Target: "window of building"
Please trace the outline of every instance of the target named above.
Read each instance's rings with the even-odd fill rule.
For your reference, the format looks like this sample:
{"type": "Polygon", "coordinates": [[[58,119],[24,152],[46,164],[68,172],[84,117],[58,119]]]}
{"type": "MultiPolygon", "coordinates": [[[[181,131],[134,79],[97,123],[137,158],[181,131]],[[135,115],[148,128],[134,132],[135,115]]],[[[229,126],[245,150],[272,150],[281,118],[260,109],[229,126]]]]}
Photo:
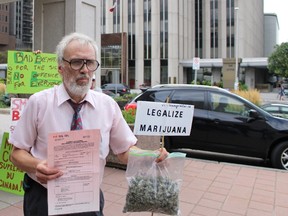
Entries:
{"type": "Polygon", "coordinates": [[[211,40],[210,44],[211,48],[211,57],[213,58],[217,58],[218,56],[217,50],[218,46],[218,0],[211,0],[210,3],[210,20],[211,36],[211,40]]]}
{"type": "Polygon", "coordinates": [[[167,59],[168,57],[168,1],[166,0],[161,0],[160,3],[160,41],[160,58],[163,59],[167,59]]]}
{"type": "Polygon", "coordinates": [[[161,63],[160,74],[160,83],[163,84],[168,84],[168,61],[166,58],[165,60],[161,60],[160,63],[161,63]]]}
{"type": "Polygon", "coordinates": [[[145,0],[143,1],[144,15],[144,59],[151,59],[151,0],[145,0]]]}
{"type": "Polygon", "coordinates": [[[135,1],[133,0],[129,0],[128,3],[128,58],[129,60],[134,59],[135,59],[135,24],[135,1]]]}
{"type": "Polygon", "coordinates": [[[235,55],[233,53],[234,47],[234,12],[235,8],[234,4],[234,0],[227,0],[226,5],[226,19],[227,27],[226,25],[227,31],[227,57],[231,58],[235,55]]]}
{"type": "Polygon", "coordinates": [[[151,86],[151,60],[144,60],[144,83],[142,83],[148,86],[151,86]]]}
{"type": "Polygon", "coordinates": [[[202,29],[203,27],[203,8],[202,10],[203,4],[202,0],[195,0],[195,44],[196,42],[195,46],[196,50],[195,51],[195,55],[201,58],[202,57],[203,41],[202,29]]]}
{"type": "Polygon", "coordinates": [[[107,46],[101,48],[101,66],[104,68],[121,68],[121,46],[107,46]]]}

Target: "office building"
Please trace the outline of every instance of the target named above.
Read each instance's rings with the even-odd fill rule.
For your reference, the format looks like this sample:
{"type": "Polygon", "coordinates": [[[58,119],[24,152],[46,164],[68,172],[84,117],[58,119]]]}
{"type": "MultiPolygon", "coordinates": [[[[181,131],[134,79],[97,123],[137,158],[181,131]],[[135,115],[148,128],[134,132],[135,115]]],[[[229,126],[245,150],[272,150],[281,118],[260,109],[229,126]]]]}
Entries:
{"type": "MultiPolygon", "coordinates": [[[[230,64],[238,55],[240,65],[242,58],[255,58],[264,57],[264,15],[263,0],[183,0],[179,1],[171,0],[123,0],[119,1],[107,0],[101,0],[101,24],[102,42],[105,41],[105,47],[102,43],[101,68],[102,82],[124,82],[135,88],[144,83],[151,86],[161,83],[190,83],[194,80],[195,72],[192,68],[192,60],[196,57],[207,63],[198,72],[197,80],[205,78],[219,82],[223,79],[223,66],[228,58],[230,64]],[[127,38],[127,45],[122,46],[114,43],[117,39],[111,37],[114,33],[116,38],[127,38]],[[127,64],[124,68],[121,62],[127,64]],[[217,66],[217,62],[222,63],[217,66]]],[[[254,68],[252,79],[264,82],[265,78],[257,79],[259,68],[254,68]]],[[[239,79],[245,79],[243,75],[244,71],[238,70],[239,79]]]]}
{"type": "Polygon", "coordinates": [[[9,50],[18,50],[31,51],[33,43],[33,0],[20,0],[18,1],[14,1],[8,2],[4,4],[0,4],[0,35],[1,33],[0,42],[0,49],[4,51],[9,50]]]}

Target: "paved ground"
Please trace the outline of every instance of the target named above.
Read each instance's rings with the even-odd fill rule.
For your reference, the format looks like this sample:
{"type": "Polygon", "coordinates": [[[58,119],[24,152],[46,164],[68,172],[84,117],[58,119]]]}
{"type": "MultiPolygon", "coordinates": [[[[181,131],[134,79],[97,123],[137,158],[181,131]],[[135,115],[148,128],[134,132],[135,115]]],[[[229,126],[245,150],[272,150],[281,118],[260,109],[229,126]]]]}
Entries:
{"type": "MultiPolygon", "coordinates": [[[[288,197],[288,188],[287,186],[288,172],[279,170],[270,169],[215,162],[192,159],[187,158],[184,171],[184,175],[180,195],[180,204],[181,216],[277,216],[288,216],[288,207],[287,203],[288,197]]],[[[102,186],[105,196],[105,216],[119,216],[123,215],[138,216],[148,216],[153,214],[151,212],[133,213],[122,213],[128,185],[125,176],[125,171],[118,169],[106,167],[104,181],[102,186]]],[[[6,193],[0,191],[0,216],[22,216],[22,197],[6,193]]],[[[154,216],[162,215],[154,212],[154,216]]]]}
{"type": "MultiPolygon", "coordinates": [[[[288,216],[288,207],[287,203],[288,197],[288,189],[287,185],[288,173],[287,171],[266,168],[224,163],[187,158],[185,164],[183,180],[179,198],[180,204],[181,216],[280,216],[288,216]]],[[[148,212],[140,213],[122,213],[128,186],[127,183],[124,170],[106,167],[104,179],[102,187],[105,195],[105,216],[119,216],[123,215],[136,216],[148,216],[152,215],[157,216],[162,214],[148,212]]],[[[22,209],[22,203],[23,197],[14,195],[0,191],[0,216],[23,216],[22,209]]],[[[262,93],[263,102],[277,101],[277,92],[272,93],[262,93]]]]}

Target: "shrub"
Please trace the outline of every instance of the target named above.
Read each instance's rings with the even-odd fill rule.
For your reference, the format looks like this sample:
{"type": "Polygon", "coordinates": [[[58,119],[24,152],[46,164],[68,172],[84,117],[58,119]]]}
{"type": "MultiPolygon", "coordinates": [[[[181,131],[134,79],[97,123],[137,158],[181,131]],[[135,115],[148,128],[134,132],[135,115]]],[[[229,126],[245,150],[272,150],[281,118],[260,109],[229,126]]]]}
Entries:
{"type": "Polygon", "coordinates": [[[139,94],[134,93],[132,94],[126,94],[122,96],[118,96],[113,99],[118,103],[119,107],[123,110],[125,105],[135,97],[139,94]]]}
{"type": "Polygon", "coordinates": [[[246,99],[259,106],[260,104],[261,106],[261,98],[260,91],[256,90],[258,89],[254,89],[252,90],[233,90],[232,92],[246,99]]]}
{"type": "Polygon", "coordinates": [[[135,120],[135,118],[136,110],[132,109],[127,109],[129,110],[122,110],[122,114],[124,118],[128,124],[134,124],[135,120]]]}
{"type": "Polygon", "coordinates": [[[6,108],[10,107],[10,99],[8,95],[9,94],[6,94],[0,93],[0,108],[6,108]]]}

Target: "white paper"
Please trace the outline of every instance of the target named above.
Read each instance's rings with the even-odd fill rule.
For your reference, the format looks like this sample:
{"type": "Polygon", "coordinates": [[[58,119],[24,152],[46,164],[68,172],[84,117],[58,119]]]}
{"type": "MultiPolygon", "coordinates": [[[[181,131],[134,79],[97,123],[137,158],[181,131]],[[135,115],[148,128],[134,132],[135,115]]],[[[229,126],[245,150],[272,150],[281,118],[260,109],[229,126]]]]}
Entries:
{"type": "Polygon", "coordinates": [[[149,135],[154,136],[158,135],[171,136],[189,136],[191,131],[192,124],[194,112],[194,106],[185,104],[163,103],[158,102],[138,101],[137,106],[136,116],[134,126],[134,134],[139,135],[149,135]]]}
{"type": "Polygon", "coordinates": [[[49,134],[48,143],[48,167],[58,167],[64,174],[59,178],[54,180],[48,181],[47,188],[48,186],[48,211],[49,215],[53,215],[74,213],[95,211],[99,211],[99,193],[100,189],[99,176],[100,167],[99,166],[99,155],[100,133],[99,129],[93,130],[79,130],[49,134]]]}

